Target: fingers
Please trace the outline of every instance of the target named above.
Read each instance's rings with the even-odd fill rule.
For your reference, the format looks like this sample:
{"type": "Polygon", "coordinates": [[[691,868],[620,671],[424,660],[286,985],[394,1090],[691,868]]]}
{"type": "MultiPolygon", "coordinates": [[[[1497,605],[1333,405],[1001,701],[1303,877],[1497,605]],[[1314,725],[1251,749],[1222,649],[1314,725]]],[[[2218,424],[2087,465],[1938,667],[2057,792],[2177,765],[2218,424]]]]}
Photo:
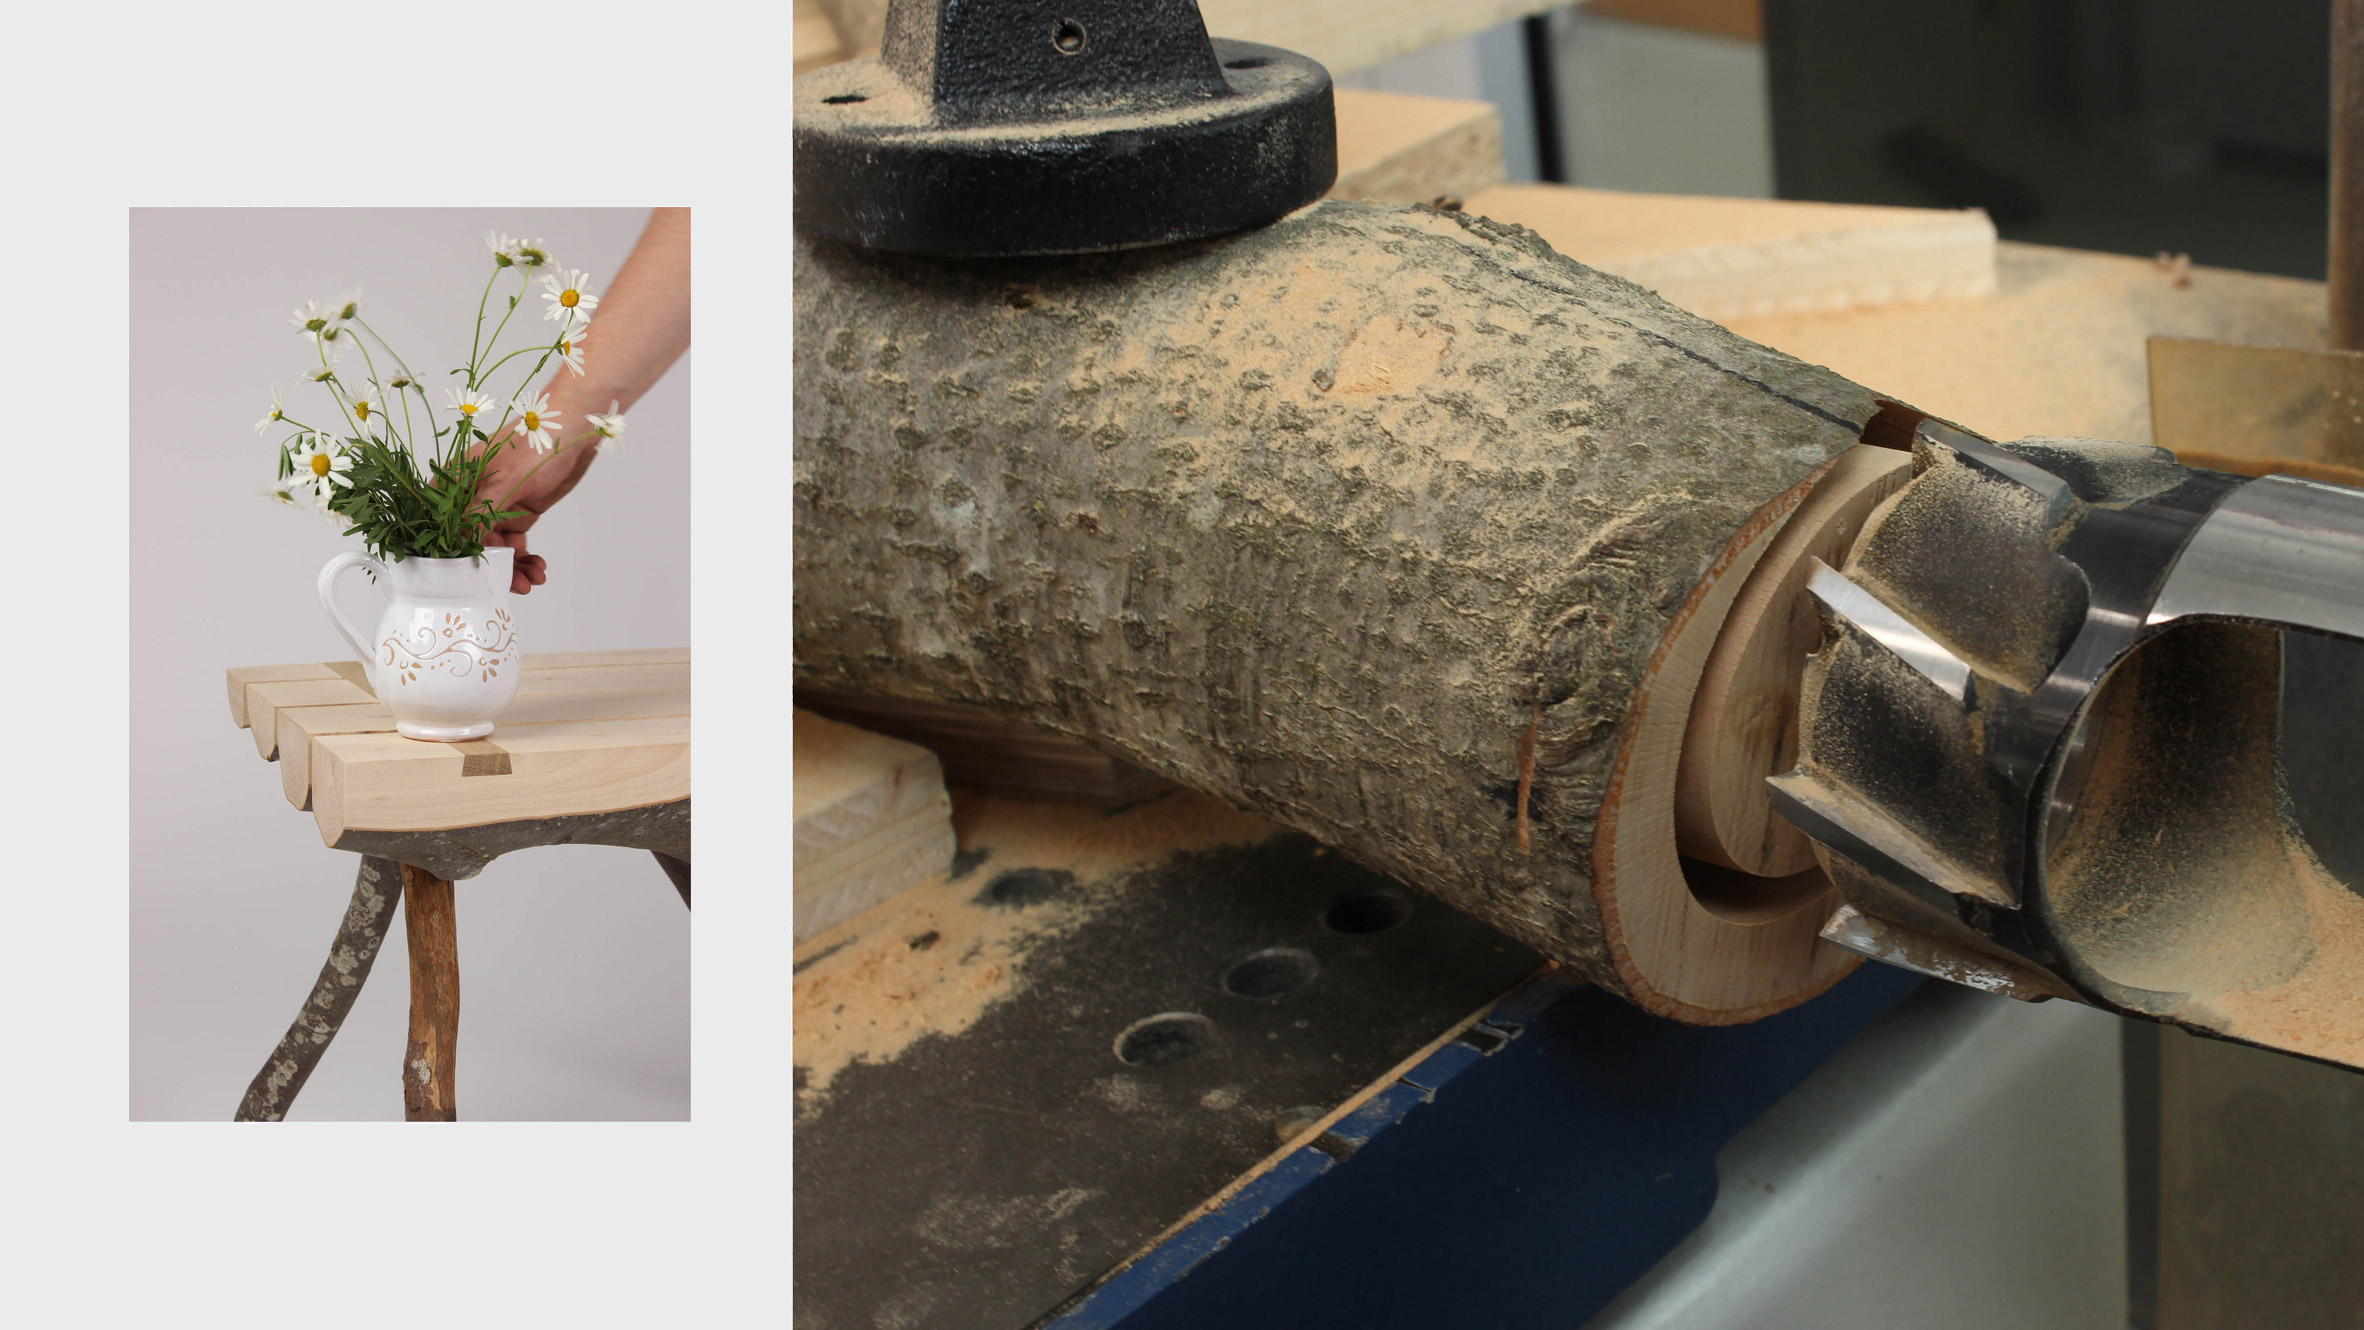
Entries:
{"type": "Polygon", "coordinates": [[[546,561],[540,556],[524,554],[521,549],[513,565],[512,591],[516,594],[528,594],[532,586],[544,584],[547,580],[546,561]]]}

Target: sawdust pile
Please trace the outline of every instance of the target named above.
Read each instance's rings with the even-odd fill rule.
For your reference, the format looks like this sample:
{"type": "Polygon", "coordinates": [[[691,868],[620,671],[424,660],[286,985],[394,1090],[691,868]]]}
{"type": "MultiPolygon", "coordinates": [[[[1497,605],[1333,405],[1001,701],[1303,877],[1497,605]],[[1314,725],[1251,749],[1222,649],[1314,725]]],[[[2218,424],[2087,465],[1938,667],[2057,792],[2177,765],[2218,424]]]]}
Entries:
{"type": "Polygon", "coordinates": [[[1019,802],[957,789],[953,816],[964,860],[985,854],[973,867],[915,886],[811,939],[797,949],[792,991],[792,1058],[800,1077],[797,1111],[801,1117],[820,1107],[835,1076],[855,1062],[888,1063],[927,1035],[953,1035],[970,1027],[992,1006],[1024,989],[1027,954],[1043,939],[1064,934],[1098,914],[1120,877],[1171,853],[1256,843],[1280,832],[1276,825],[1201,794],[1178,790],[1110,815],[1092,806],[1019,802]],[[1023,910],[979,902],[978,895],[1003,872],[1024,868],[1072,874],[1074,886],[1023,910]]]}

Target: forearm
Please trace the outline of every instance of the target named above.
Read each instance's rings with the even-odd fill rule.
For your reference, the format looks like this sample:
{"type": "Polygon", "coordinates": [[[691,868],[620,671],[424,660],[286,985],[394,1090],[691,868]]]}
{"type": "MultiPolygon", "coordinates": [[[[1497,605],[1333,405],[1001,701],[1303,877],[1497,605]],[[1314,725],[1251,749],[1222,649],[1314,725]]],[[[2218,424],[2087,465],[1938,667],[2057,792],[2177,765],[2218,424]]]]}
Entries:
{"type": "Polygon", "coordinates": [[[567,437],[578,437],[586,428],[585,413],[629,410],[689,346],[691,337],[691,259],[690,214],[687,208],[656,209],[630,256],[601,296],[586,344],[582,376],[562,367],[546,386],[553,407],[567,423],[567,437]]]}

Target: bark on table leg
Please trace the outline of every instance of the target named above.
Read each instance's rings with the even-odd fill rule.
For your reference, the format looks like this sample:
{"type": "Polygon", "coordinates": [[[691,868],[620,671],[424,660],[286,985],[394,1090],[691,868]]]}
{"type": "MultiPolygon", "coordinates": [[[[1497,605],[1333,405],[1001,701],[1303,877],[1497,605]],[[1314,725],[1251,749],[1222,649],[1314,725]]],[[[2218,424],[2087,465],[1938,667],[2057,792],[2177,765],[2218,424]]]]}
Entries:
{"type": "Polygon", "coordinates": [[[357,999],[386,935],[396,898],[397,863],[387,858],[365,855],[360,862],[354,894],[311,994],[276,1049],[249,1086],[235,1114],[234,1121],[281,1121],[357,999]]]}
{"type": "Polygon", "coordinates": [[[691,906],[690,867],[686,860],[658,851],[651,851],[682,898],[685,908],[691,906]]]}
{"type": "Polygon", "coordinates": [[[403,1071],[405,1115],[407,1121],[455,1121],[454,1078],[459,999],[453,883],[405,863],[401,869],[411,976],[410,1030],[403,1071]]]}

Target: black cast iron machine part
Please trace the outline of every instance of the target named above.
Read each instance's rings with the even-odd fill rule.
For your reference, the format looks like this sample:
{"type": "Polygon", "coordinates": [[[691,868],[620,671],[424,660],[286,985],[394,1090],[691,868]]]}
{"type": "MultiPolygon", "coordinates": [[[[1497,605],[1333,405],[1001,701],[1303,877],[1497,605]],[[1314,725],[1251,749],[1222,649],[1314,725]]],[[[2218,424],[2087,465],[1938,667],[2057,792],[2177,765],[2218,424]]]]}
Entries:
{"type": "Polygon", "coordinates": [[[1271,46],[1209,38],[1194,0],[890,0],[881,54],[816,69],[793,80],[794,222],[806,231],[875,250],[955,257],[1042,255],[1123,249],[1219,235],[1270,222],[1321,197],[1336,179],[1336,141],[1331,79],[1317,62],[1271,46]]]}

